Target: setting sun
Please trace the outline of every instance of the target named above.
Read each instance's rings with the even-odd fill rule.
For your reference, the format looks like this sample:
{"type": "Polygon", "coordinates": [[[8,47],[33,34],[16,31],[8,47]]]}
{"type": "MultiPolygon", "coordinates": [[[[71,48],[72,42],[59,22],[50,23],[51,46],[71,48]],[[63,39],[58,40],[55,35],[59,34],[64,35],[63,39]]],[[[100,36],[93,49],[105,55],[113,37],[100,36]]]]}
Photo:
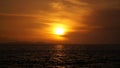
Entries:
{"type": "Polygon", "coordinates": [[[65,31],[65,29],[61,27],[57,27],[56,29],[55,27],[55,34],[58,35],[64,35],[65,31]]]}

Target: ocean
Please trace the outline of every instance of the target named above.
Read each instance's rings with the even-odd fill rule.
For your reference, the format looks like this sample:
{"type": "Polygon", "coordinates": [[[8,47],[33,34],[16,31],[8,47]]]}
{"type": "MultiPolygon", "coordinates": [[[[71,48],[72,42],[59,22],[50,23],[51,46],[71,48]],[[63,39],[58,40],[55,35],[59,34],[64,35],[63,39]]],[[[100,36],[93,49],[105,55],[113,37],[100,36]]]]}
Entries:
{"type": "Polygon", "coordinates": [[[99,44],[90,45],[74,44],[58,45],[54,44],[0,44],[0,68],[120,68],[120,45],[113,45],[105,44],[107,45],[99,44]]]}

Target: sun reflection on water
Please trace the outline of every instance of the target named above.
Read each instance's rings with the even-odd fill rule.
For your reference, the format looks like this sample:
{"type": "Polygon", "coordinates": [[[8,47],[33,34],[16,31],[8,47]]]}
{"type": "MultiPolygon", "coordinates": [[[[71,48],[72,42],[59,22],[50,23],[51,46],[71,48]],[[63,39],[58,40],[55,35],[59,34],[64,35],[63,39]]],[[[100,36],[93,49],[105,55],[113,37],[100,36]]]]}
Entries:
{"type": "Polygon", "coordinates": [[[58,50],[62,50],[63,49],[63,45],[57,45],[54,47],[58,50]]]}
{"type": "Polygon", "coordinates": [[[65,57],[64,46],[62,45],[55,45],[54,48],[54,52],[51,57],[49,61],[53,63],[54,65],[51,67],[60,68],[65,68],[65,66],[61,65],[65,63],[64,61],[65,57]]]}

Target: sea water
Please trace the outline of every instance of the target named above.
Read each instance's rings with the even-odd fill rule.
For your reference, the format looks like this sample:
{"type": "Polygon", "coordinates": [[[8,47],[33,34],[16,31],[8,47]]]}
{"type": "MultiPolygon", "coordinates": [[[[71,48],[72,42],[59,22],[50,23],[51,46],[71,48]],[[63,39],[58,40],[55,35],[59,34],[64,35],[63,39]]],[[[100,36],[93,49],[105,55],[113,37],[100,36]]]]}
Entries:
{"type": "Polygon", "coordinates": [[[3,44],[1,45],[0,46],[0,68],[120,68],[120,46],[118,45],[80,45],[76,44],[68,45],[52,45],[46,44],[48,45],[40,44],[21,44],[7,45],[3,44]]]}

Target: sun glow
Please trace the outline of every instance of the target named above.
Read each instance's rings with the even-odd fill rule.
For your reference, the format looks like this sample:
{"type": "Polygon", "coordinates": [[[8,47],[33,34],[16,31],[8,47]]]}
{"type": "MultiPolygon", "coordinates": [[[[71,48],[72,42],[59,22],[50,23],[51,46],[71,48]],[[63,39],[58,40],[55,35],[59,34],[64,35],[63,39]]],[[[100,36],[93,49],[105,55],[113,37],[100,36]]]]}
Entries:
{"type": "Polygon", "coordinates": [[[64,35],[65,33],[65,29],[62,27],[57,27],[56,29],[55,27],[55,32],[53,32],[57,35],[64,35]]]}

